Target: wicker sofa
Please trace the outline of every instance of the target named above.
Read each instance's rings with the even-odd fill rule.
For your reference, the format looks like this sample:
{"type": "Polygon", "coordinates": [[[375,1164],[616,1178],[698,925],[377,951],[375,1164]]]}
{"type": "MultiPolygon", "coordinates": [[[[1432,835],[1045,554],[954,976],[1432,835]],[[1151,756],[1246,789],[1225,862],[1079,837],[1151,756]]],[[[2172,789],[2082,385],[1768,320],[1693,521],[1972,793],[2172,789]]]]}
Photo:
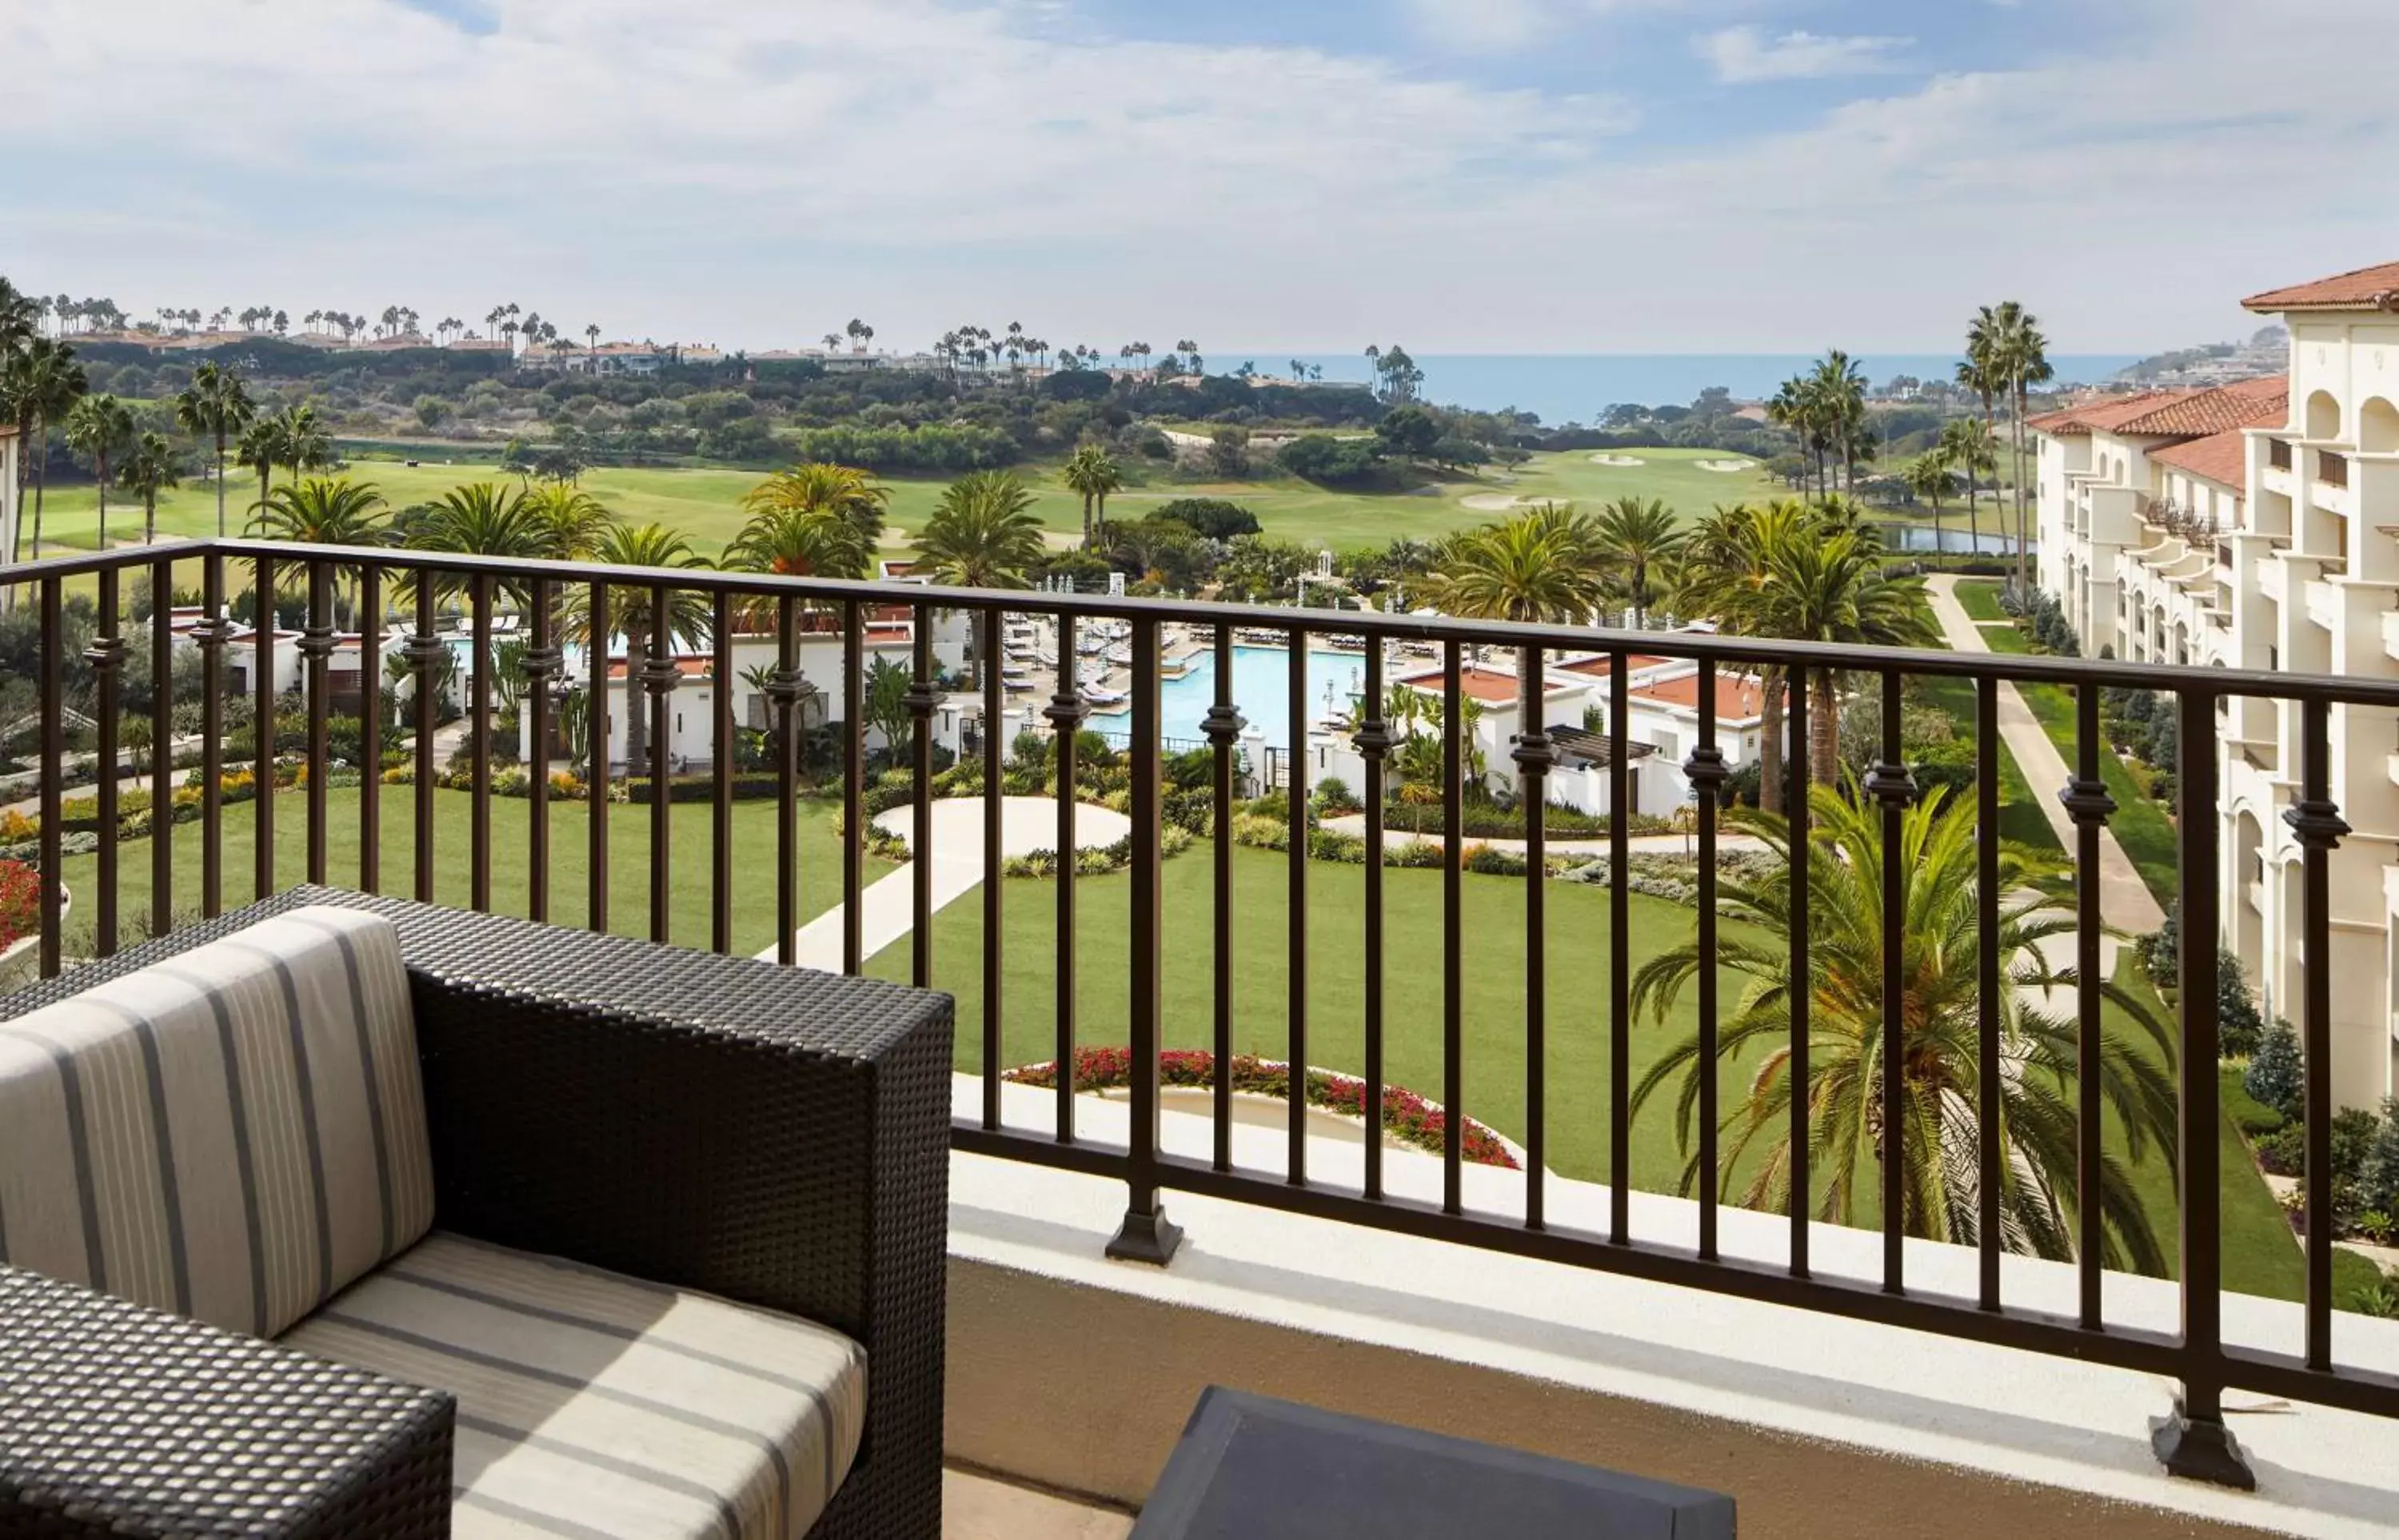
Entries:
{"type": "Polygon", "coordinates": [[[951,1001],[940,994],[324,889],[305,888],[147,944],[0,1003],[0,1535],[378,1536],[561,1534],[928,1537],[939,1533],[951,1001]]]}

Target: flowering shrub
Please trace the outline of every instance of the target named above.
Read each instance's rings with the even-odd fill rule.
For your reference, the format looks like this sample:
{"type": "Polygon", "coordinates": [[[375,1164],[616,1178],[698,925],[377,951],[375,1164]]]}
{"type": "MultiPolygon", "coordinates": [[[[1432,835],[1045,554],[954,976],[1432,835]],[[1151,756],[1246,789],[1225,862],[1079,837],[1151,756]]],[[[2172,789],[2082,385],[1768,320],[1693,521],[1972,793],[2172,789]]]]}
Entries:
{"type": "MultiPolygon", "coordinates": [[[[1404,1087],[1385,1085],[1382,1097],[1384,1132],[1403,1143],[1436,1154],[1444,1151],[1449,1114],[1404,1087]]],[[[1310,1069],[1306,1074],[1305,1094],[1308,1104],[1362,1119],[1365,1116],[1368,1087],[1362,1079],[1310,1069]]],[[[1132,1084],[1132,1056],[1129,1047],[1078,1048],[1075,1058],[1075,1086],[1079,1089],[1122,1088],[1132,1084]]],[[[1233,1090],[1287,1100],[1290,1094],[1289,1066],[1243,1053],[1229,1060],[1230,1086],[1233,1090]]],[[[1208,1050],[1167,1050],[1159,1055],[1161,1086],[1213,1088],[1216,1081],[1216,1060],[1208,1050]]],[[[1470,1117],[1461,1117],[1461,1148],[1465,1161],[1510,1169],[1518,1169],[1518,1163],[1494,1130],[1470,1117]]],[[[1003,1077],[1012,1083],[1049,1088],[1056,1086],[1055,1061],[1009,1071],[1003,1077]]]]}
{"type": "Polygon", "coordinates": [[[16,860],[0,860],[0,947],[9,946],[34,931],[38,925],[41,881],[37,869],[16,860]]]}

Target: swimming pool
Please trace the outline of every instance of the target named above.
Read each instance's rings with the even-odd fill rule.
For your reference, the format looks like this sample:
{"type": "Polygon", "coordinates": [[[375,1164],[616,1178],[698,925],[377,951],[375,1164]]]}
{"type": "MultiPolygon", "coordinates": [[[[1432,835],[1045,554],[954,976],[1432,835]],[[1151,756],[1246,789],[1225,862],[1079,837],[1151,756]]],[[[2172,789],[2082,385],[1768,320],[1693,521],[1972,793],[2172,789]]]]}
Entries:
{"type": "MultiPolygon", "coordinates": [[[[1262,733],[1265,746],[1280,749],[1289,747],[1289,659],[1285,649],[1239,646],[1234,651],[1234,701],[1252,729],[1262,733]]],[[[1163,736],[1170,739],[1200,740],[1202,720],[1215,698],[1215,662],[1213,651],[1195,658],[1191,670],[1181,678],[1165,680],[1160,686],[1163,736]]],[[[1346,711],[1362,686],[1366,660],[1362,654],[1315,651],[1309,655],[1307,712],[1311,721],[1333,711],[1346,711]]],[[[1132,723],[1128,708],[1094,712],[1090,725],[1105,733],[1125,733],[1132,723]]]]}

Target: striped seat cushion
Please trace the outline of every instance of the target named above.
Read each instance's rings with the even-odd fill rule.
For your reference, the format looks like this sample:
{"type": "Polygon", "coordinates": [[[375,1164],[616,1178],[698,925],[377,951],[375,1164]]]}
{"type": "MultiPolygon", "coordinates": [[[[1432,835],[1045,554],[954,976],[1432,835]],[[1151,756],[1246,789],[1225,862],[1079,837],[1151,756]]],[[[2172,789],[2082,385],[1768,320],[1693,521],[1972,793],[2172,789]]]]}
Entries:
{"type": "Polygon", "coordinates": [[[344,908],[300,908],[0,1025],[0,1260],[259,1337],[275,1335],[425,1234],[432,1223],[433,1183],[409,992],[397,937],[388,920],[344,908]]]}
{"type": "Polygon", "coordinates": [[[281,1339],[289,1346],[456,1395],[454,1534],[462,1540],[528,1536],[798,1540],[818,1519],[855,1458],[865,1422],[866,1368],[864,1350],[847,1337],[807,1321],[439,1232],[332,1302],[281,1339]]]}

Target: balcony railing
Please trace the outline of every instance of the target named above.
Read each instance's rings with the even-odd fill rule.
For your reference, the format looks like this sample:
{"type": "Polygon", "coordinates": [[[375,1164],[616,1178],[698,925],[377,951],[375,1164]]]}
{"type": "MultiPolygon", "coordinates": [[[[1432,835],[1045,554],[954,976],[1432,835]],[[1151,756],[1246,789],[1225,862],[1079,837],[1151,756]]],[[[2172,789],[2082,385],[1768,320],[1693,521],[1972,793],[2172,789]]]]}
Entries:
{"type": "MultiPolygon", "coordinates": [[[[842,640],[836,682],[841,967],[869,963],[862,920],[870,701],[862,665],[870,619],[902,606],[913,622],[898,726],[914,856],[906,977],[934,982],[935,721],[944,700],[934,648],[936,620],[964,615],[982,661],[986,723],[1006,721],[1005,619],[1030,615],[1056,625],[1058,691],[1042,708],[1060,790],[1078,787],[1078,739],[1091,711],[1076,674],[1078,628],[1121,627],[1129,670],[1129,914],[1119,958],[1077,946],[1077,861],[1057,862],[1050,1018],[1054,1128],[1003,1127],[1009,912],[1023,893],[1003,894],[1005,735],[986,728],[981,756],[981,933],[966,1056],[983,1071],[979,1115],[959,1121],[957,1149],[1087,1173],[1124,1184],[1115,1256],[1168,1263],[1179,1241],[1161,1196],[1170,1189],[2174,1378],[2181,1413],[2158,1445],[2174,1469],[2240,1480],[2224,1431],[2227,1387],[2399,1417],[2399,1376],[2335,1360],[2328,853],[2346,831],[2330,798],[2329,715],[2348,704],[2399,709],[2399,682],[247,542],[178,543],[0,569],[0,584],[32,591],[41,637],[38,685],[40,972],[66,967],[62,770],[71,711],[65,667],[69,589],[92,596],[88,715],[97,763],[115,764],[124,732],[128,583],[146,581],[155,604],[196,568],[203,604],[189,636],[219,661],[229,644],[228,582],[246,576],[253,596],[296,586],[307,598],[300,657],[298,787],[279,798],[271,625],[255,633],[251,875],[228,870],[225,689],[221,667],[199,676],[198,910],[277,890],[278,851],[297,844],[309,881],[380,889],[403,866],[416,898],[431,900],[442,856],[435,691],[415,692],[411,849],[387,853],[383,843],[382,713],[360,723],[358,827],[337,838],[329,795],[335,596],[361,615],[359,671],[386,673],[382,621],[395,606],[413,628],[397,650],[418,679],[449,662],[440,610],[463,608],[467,669],[465,898],[547,919],[558,900],[606,927],[622,876],[646,890],[647,933],[660,941],[702,941],[675,930],[676,895],[705,870],[706,946],[731,952],[736,933],[737,627],[764,624],[776,665],[763,677],[775,730],[773,933],[778,959],[795,962],[800,885],[803,638],[842,640]],[[1408,741],[1387,717],[1388,644],[1417,649],[1417,689],[1438,704],[1439,828],[1463,831],[1471,763],[1467,702],[1511,658],[1538,698],[1559,655],[1604,657],[1604,764],[1610,807],[1629,807],[1635,756],[1628,740],[1630,675],[1649,658],[1682,659],[1692,675],[1694,739],[1679,768],[1693,789],[1697,956],[1719,952],[1719,797],[1736,740],[1718,717],[1719,688],[1775,669],[1788,683],[1790,741],[1809,743],[1809,684],[1827,673],[1882,703],[1880,760],[1858,790],[1882,821],[1882,891],[1904,885],[1901,821],[1917,796],[1900,740],[1904,681],[1961,683],[1972,699],[1979,904],[1970,1294],[1945,1293],[1909,1275],[1904,1183],[1912,1119],[1878,1118],[1879,1273],[1833,1277],[1811,1260],[1810,990],[1791,996],[1787,1250],[1778,1259],[1728,1254],[1717,1241],[1727,1152],[1716,1076],[1697,1076],[1694,1244],[1635,1232],[1631,1148],[1634,968],[1629,818],[1610,820],[1605,934],[1586,941],[1607,958],[1598,1023],[1553,1020],[1545,813],[1560,757],[1544,731],[1521,734],[1507,751],[1526,816],[1519,937],[1469,927],[1466,840],[1441,841],[1438,990],[1394,998],[1387,792],[1408,741]],[[2288,821],[2304,848],[2306,1223],[2302,1352],[2229,1343],[2223,1331],[2216,948],[2181,947],[2175,1017],[2177,1202],[2173,1209],[2181,1325],[2176,1332],[2111,1323],[2104,1314],[2101,833],[2118,811],[2103,778],[2100,691],[2108,686],[2171,694],[2179,702],[2179,925],[2185,938],[2219,935],[2217,702],[2233,696],[2297,702],[2300,796],[2288,821]],[[1245,703],[1236,696],[1237,638],[1282,639],[1290,656],[1280,724],[1291,745],[1320,741],[1307,643],[1325,638],[1364,644],[1349,738],[1362,762],[1364,860],[1357,933],[1362,1187],[1310,1180],[1310,1107],[1288,1098],[1288,1168],[1277,1173],[1238,1169],[1231,1156],[1237,978],[1263,961],[1286,975],[1281,1056],[1313,1063],[1308,984],[1310,754],[1286,804],[1284,929],[1271,958],[1237,942],[1233,842],[1245,703]],[[2076,1191],[2066,1195],[2079,1304],[2070,1314],[2003,1297],[2000,732],[2002,689],[2010,682],[2062,686],[2075,695],[2076,1191]],[[628,599],[671,615],[681,595],[717,682],[707,729],[709,839],[678,847],[669,756],[655,750],[645,777],[645,870],[613,869],[609,756],[589,753],[588,847],[577,860],[552,840],[554,686],[562,677],[562,601],[572,595],[596,647],[628,599]],[[1200,638],[1215,666],[1202,723],[1211,844],[1207,933],[1169,936],[1161,642],[1170,627],[1200,638]],[[1159,1140],[1167,958],[1205,953],[1215,1135],[1212,1159],[1164,1153],[1159,1140]],[[1561,1087],[1552,1053],[1581,1037],[1605,1046],[1606,1227],[1557,1223],[1545,1208],[1561,1087]],[[1394,1026],[1429,1040],[1436,1026],[1442,1198],[1418,1202],[1385,1191],[1381,1130],[1394,1026]],[[1131,1135],[1114,1147],[1078,1136],[1076,1053],[1088,1041],[1078,984],[1091,968],[1122,979],[1131,1135]],[[1497,1088],[1465,1033],[1470,948],[1484,958],[1522,954],[1521,1087],[1497,1088]],[[1480,1097],[1522,1104],[1521,1214],[1469,1209],[1464,1190],[1470,1078],[1480,1097]],[[530,745],[520,849],[503,855],[495,824],[495,643],[504,601],[522,624],[509,650],[530,745]],[[579,870],[584,901],[573,906],[553,881],[579,870]]],[[[154,836],[147,851],[147,913],[119,906],[121,801],[116,777],[101,776],[94,877],[74,910],[105,955],[132,929],[177,924],[177,845],[154,836]]],[[[1900,1083],[1906,939],[1899,905],[1881,905],[1882,1025],[1874,1073],[1900,1083]]],[[[625,663],[656,745],[669,745],[681,671],[672,640],[655,635],[625,663]]],[[[1791,850],[1788,969],[1812,979],[1809,852],[1791,850]]],[[[1715,971],[1696,975],[1699,1059],[1715,1064],[1726,1005],[1715,971]]],[[[178,777],[153,753],[146,772],[155,831],[171,829],[178,777]]],[[[178,641],[165,624],[147,627],[149,677],[171,682],[178,641]]],[[[170,686],[151,691],[152,746],[174,737],[178,702],[170,686]]],[[[1809,755],[1786,756],[1788,804],[1805,820],[1809,755]]],[[[1055,850],[1073,852],[1077,795],[1056,797],[1055,850]]],[[[609,743],[605,692],[585,707],[590,743],[609,743]]]]}

